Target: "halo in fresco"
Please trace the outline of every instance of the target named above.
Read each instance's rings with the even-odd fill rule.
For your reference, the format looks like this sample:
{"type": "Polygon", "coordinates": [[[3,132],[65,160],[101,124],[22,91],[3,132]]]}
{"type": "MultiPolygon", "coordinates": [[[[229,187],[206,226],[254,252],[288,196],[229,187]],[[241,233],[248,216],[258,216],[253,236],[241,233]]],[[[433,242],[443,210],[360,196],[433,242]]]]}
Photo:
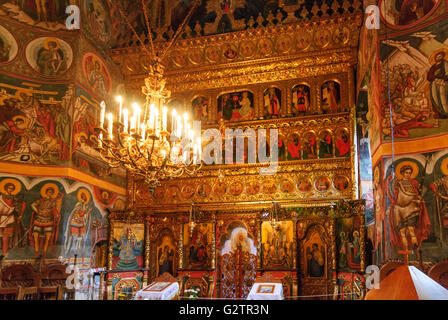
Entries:
{"type": "Polygon", "coordinates": [[[41,189],[41,196],[44,198],[48,198],[47,194],[47,190],[49,189],[53,189],[54,193],[50,196],[53,200],[54,199],[58,196],[59,189],[57,185],[53,183],[46,183],[41,189]]]}
{"type": "Polygon", "coordinates": [[[83,188],[79,190],[77,194],[77,197],[79,201],[87,203],[89,202],[91,197],[89,192],[85,189],[83,188]],[[83,200],[81,196],[84,195],[86,200],[83,200]]]}
{"type": "Polygon", "coordinates": [[[433,13],[441,1],[437,0],[380,0],[380,11],[382,19],[392,26],[399,27],[403,27],[413,25],[421,21],[426,17],[433,13]]]}
{"type": "Polygon", "coordinates": [[[93,37],[99,40],[104,43],[106,43],[110,40],[111,36],[111,23],[107,8],[107,6],[100,0],[82,0],[83,6],[83,11],[85,14],[85,22],[89,30],[93,37]]]}
{"type": "Polygon", "coordinates": [[[51,77],[56,77],[63,74],[71,67],[73,60],[73,51],[71,47],[68,43],[61,39],[53,37],[41,37],[31,41],[26,48],[26,60],[33,69],[35,71],[43,75],[51,77]]]}
{"type": "Polygon", "coordinates": [[[8,63],[10,62],[16,58],[18,53],[18,46],[17,42],[14,37],[7,29],[0,25],[0,64],[8,63]]]}
{"type": "Polygon", "coordinates": [[[418,175],[419,173],[419,169],[418,165],[414,162],[410,161],[404,161],[397,165],[395,172],[396,170],[396,175],[399,179],[403,179],[403,176],[401,172],[400,172],[403,167],[406,166],[410,166],[412,169],[411,179],[415,179],[418,175]]]}
{"type": "Polygon", "coordinates": [[[87,53],[83,56],[82,63],[83,73],[86,80],[90,87],[96,94],[102,98],[104,98],[110,93],[111,89],[112,82],[110,74],[106,66],[102,60],[96,54],[92,53],[87,53]]]}
{"type": "Polygon", "coordinates": [[[14,186],[14,190],[11,194],[12,196],[16,195],[20,192],[22,188],[21,184],[18,180],[9,178],[5,179],[0,182],[0,192],[4,194],[7,194],[6,190],[5,192],[5,187],[10,184],[11,184],[14,186]]]}

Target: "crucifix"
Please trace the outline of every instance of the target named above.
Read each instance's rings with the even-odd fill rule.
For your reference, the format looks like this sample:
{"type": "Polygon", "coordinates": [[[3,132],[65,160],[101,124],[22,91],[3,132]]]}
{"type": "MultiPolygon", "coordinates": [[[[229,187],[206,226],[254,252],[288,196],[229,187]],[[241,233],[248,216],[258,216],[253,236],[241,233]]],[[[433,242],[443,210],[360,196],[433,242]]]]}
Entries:
{"type": "Polygon", "coordinates": [[[399,253],[397,254],[403,255],[403,260],[405,265],[409,265],[409,258],[408,256],[414,253],[413,250],[401,250],[397,252],[399,253]]]}

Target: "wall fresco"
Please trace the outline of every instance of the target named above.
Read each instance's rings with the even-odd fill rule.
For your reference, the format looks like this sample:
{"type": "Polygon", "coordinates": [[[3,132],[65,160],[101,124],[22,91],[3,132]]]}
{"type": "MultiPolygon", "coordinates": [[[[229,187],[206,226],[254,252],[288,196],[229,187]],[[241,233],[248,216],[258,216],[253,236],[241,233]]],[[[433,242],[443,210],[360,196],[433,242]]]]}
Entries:
{"type": "Polygon", "coordinates": [[[66,261],[73,260],[76,254],[79,264],[89,264],[92,251],[96,243],[107,239],[107,227],[104,209],[95,198],[93,188],[86,184],[63,178],[38,178],[8,175],[2,174],[0,178],[1,199],[0,204],[0,230],[2,251],[6,260],[31,260],[41,255],[44,259],[56,259],[60,257],[66,261]]]}

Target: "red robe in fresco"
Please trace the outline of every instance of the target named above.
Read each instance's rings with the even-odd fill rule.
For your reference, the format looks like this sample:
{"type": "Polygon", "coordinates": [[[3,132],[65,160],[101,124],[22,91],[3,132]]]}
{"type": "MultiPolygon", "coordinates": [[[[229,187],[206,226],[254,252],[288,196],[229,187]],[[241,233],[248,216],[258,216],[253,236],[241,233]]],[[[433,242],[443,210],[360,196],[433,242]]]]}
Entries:
{"type": "MultiPolygon", "coordinates": [[[[415,234],[417,238],[418,245],[420,246],[423,240],[427,239],[430,233],[430,222],[425,203],[421,201],[420,206],[420,213],[418,219],[417,225],[415,227],[415,234]]],[[[390,241],[393,246],[397,246],[404,247],[399,232],[394,224],[394,220],[392,216],[389,216],[389,223],[390,241]]],[[[392,176],[390,176],[387,180],[386,184],[387,188],[387,193],[391,201],[391,215],[394,214],[395,207],[395,203],[398,201],[399,190],[396,186],[392,199],[392,195],[389,189],[389,182],[392,176]]],[[[418,181],[414,179],[410,179],[412,186],[413,192],[416,196],[420,194],[420,185],[418,181]]],[[[412,243],[409,240],[408,243],[412,243]]]]}

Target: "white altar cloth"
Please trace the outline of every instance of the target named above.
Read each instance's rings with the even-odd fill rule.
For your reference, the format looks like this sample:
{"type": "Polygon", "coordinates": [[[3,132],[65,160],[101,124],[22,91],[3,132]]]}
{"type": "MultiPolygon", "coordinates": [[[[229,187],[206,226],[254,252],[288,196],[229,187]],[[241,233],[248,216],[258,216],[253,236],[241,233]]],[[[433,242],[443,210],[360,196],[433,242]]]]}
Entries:
{"type": "Polygon", "coordinates": [[[137,300],[170,300],[175,299],[178,294],[179,286],[178,282],[154,282],[149,285],[141,290],[137,292],[134,299],[137,300]]]}
{"type": "Polygon", "coordinates": [[[252,288],[246,300],[284,300],[283,293],[283,288],[282,284],[278,283],[255,283],[252,288]]]}

